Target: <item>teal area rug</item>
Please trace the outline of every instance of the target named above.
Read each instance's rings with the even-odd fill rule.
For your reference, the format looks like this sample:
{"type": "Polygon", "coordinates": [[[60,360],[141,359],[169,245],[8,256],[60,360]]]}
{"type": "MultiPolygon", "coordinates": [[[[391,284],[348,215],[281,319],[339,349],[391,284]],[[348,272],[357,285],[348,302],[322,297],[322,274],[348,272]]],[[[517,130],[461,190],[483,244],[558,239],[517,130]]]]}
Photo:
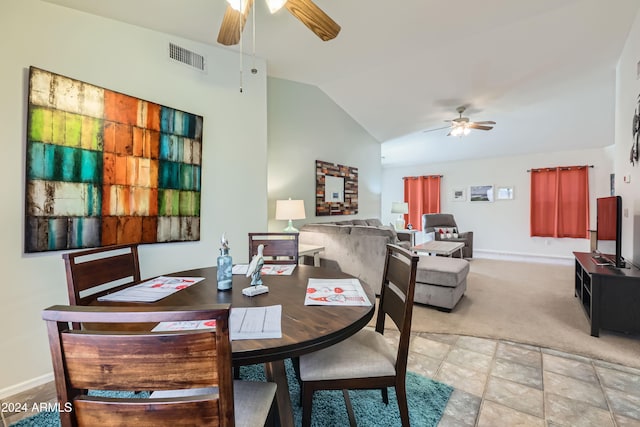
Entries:
{"type": "MultiPolygon", "coordinates": [[[[437,426],[453,389],[449,386],[429,379],[423,376],[409,372],[406,379],[407,393],[411,425],[424,427],[437,426]]],[[[395,390],[389,389],[389,405],[383,404],[380,390],[357,390],[349,392],[358,426],[362,427],[371,426],[400,426],[399,413],[396,401],[395,390]]],[[[322,391],[314,393],[312,427],[331,427],[349,424],[346,409],[341,391],[322,391]]],[[[286,367],[294,415],[295,426],[301,426],[302,410],[299,404],[300,389],[290,360],[286,360],[286,367]]],[[[60,426],[58,414],[54,412],[42,412],[11,425],[15,427],[56,427],[60,426]]],[[[265,380],[263,365],[252,365],[240,368],[241,378],[246,380],[261,381],[265,380]]]]}

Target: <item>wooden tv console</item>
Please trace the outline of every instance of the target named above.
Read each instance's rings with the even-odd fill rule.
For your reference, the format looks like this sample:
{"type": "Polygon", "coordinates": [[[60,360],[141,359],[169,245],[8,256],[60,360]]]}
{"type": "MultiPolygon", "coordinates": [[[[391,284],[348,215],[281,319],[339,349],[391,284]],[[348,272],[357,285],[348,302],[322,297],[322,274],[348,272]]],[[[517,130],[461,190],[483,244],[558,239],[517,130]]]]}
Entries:
{"type": "Polygon", "coordinates": [[[575,295],[580,301],[591,324],[591,336],[599,337],[600,328],[625,333],[640,333],[640,270],[629,263],[627,268],[616,268],[610,265],[597,265],[593,259],[594,253],[574,252],[575,260],[575,295]]]}

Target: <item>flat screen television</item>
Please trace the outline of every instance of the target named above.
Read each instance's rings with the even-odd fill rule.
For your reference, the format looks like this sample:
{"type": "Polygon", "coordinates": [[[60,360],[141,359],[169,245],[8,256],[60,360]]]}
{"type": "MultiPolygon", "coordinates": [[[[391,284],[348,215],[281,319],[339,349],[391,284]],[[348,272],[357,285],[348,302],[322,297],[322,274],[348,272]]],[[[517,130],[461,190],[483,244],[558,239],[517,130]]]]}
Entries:
{"type": "Polygon", "coordinates": [[[596,249],[602,256],[610,261],[615,267],[620,268],[624,267],[624,262],[621,255],[621,239],[622,205],[621,196],[611,196],[597,199],[597,223],[596,232],[597,238],[596,249]]]}

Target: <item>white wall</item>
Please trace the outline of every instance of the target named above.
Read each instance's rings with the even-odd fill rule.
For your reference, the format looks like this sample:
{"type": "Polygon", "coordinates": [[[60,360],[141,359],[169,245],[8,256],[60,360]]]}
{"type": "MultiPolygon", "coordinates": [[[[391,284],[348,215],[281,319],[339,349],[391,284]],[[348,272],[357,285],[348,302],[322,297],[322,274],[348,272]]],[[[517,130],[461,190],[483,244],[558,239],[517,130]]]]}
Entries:
{"type": "Polygon", "coordinates": [[[359,218],[380,218],[380,179],[381,173],[380,144],[321,90],[314,86],[270,77],[268,83],[268,210],[270,231],[280,231],[286,226],[286,222],[274,220],[276,199],[304,199],[306,219],[293,222],[298,229],[303,223],[359,218]],[[315,160],[320,160],[358,168],[358,214],[335,217],[315,217],[315,160]]]}
{"type": "Polygon", "coordinates": [[[613,170],[611,148],[549,153],[515,157],[510,157],[387,168],[382,169],[382,216],[384,224],[396,217],[389,212],[393,201],[403,200],[403,176],[442,175],[441,190],[441,212],[453,214],[461,231],[474,231],[474,256],[484,253],[493,256],[510,255],[561,258],[572,258],[572,251],[589,251],[589,239],[562,239],[529,237],[529,207],[530,183],[528,170],[532,168],[566,165],[595,165],[589,170],[591,201],[590,207],[591,225],[595,227],[595,198],[609,195],[609,177],[613,170]],[[514,186],[514,199],[489,202],[469,202],[469,188],[473,185],[514,186]],[[466,201],[452,201],[451,190],[461,188],[466,191],[466,201]]]}
{"type": "Polygon", "coordinates": [[[629,161],[632,142],[632,118],[637,108],[640,94],[640,81],[638,77],[638,64],[640,60],[640,12],[636,18],[620,58],[617,69],[616,100],[615,138],[616,144],[615,155],[616,191],[622,198],[623,212],[622,235],[622,255],[633,262],[635,266],[640,266],[640,165],[633,166],[629,161]],[[626,176],[629,182],[623,182],[626,176]]]}
{"type": "Polygon", "coordinates": [[[571,258],[571,251],[589,251],[589,242],[585,239],[554,239],[529,237],[529,177],[526,169],[546,166],[589,163],[596,166],[590,170],[590,186],[591,198],[590,211],[592,228],[595,227],[595,198],[609,195],[609,175],[615,172],[615,193],[623,197],[622,256],[640,267],[640,165],[632,166],[629,159],[632,141],[631,126],[633,114],[638,106],[640,91],[639,65],[640,59],[640,16],[639,12],[628,36],[616,70],[615,117],[615,132],[611,137],[613,145],[600,149],[547,153],[517,157],[510,157],[459,162],[427,164],[408,167],[383,168],[381,205],[383,222],[387,222],[394,218],[389,211],[392,202],[403,199],[403,176],[438,174],[444,175],[442,183],[443,194],[441,211],[454,213],[461,230],[474,230],[474,252],[484,252],[493,255],[502,253],[528,256],[571,258]],[[450,198],[451,189],[462,187],[468,189],[469,185],[514,185],[516,198],[512,201],[498,201],[490,203],[453,202],[450,198]]]}
{"type": "MultiPolygon", "coordinates": [[[[0,160],[0,180],[4,184],[0,212],[2,231],[0,254],[3,278],[0,287],[0,323],[3,327],[0,348],[0,398],[27,388],[51,374],[50,353],[40,310],[54,304],[67,303],[65,275],[60,252],[23,254],[25,153],[28,69],[31,65],[130,95],[204,116],[201,218],[201,238],[200,242],[148,245],[140,247],[141,268],[143,277],[215,264],[220,233],[227,231],[235,261],[247,261],[247,231],[267,228],[267,131],[266,72],[255,75],[245,71],[244,94],[239,93],[238,56],[228,51],[128,25],[36,0],[2,0],[0,16],[0,50],[3,56],[0,65],[0,142],[2,149],[0,160]],[[208,73],[204,74],[168,59],[168,45],[170,41],[204,55],[208,64],[208,73]]],[[[265,70],[264,61],[258,60],[258,68],[265,70]]]]}

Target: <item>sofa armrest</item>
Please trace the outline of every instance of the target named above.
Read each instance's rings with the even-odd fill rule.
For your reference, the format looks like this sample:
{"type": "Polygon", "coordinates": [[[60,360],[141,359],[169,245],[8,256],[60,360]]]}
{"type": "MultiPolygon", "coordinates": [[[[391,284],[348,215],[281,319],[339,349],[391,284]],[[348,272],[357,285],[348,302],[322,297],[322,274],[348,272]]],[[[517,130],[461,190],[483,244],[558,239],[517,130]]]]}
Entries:
{"type": "Polygon", "coordinates": [[[467,232],[463,232],[458,235],[466,241],[466,249],[465,254],[468,258],[472,258],[473,250],[473,231],[469,231],[467,232]]]}
{"type": "Polygon", "coordinates": [[[402,241],[411,242],[411,237],[412,237],[411,233],[407,233],[400,231],[398,231],[397,234],[397,239],[398,241],[402,241]]]}
{"type": "Polygon", "coordinates": [[[400,241],[396,243],[396,245],[408,250],[410,250],[411,246],[412,246],[410,241],[400,241]]]}
{"type": "Polygon", "coordinates": [[[459,233],[459,237],[462,238],[466,239],[471,242],[473,241],[473,231],[467,231],[469,232],[465,232],[459,233]]]}

